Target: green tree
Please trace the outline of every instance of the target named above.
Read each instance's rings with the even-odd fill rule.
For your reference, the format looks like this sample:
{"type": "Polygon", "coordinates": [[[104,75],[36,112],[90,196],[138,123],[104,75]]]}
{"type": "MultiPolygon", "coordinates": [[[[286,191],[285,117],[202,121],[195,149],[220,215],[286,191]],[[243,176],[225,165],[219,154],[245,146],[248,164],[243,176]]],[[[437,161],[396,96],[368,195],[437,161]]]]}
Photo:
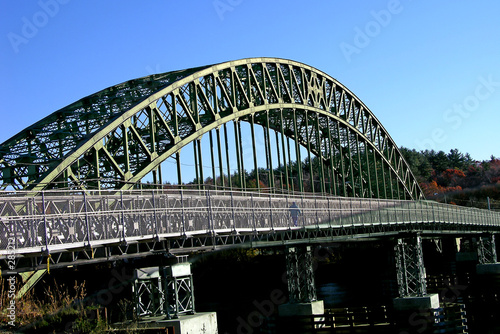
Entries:
{"type": "Polygon", "coordinates": [[[467,168],[471,165],[473,161],[468,153],[464,154],[463,154],[457,149],[451,149],[449,154],[448,152],[447,156],[449,163],[448,168],[451,169],[467,170],[467,168]]]}
{"type": "Polygon", "coordinates": [[[426,155],[429,162],[436,175],[439,175],[449,167],[449,160],[447,155],[443,151],[435,152],[434,150],[428,151],[427,149],[424,153],[424,155],[426,155]]]}
{"type": "Polygon", "coordinates": [[[403,147],[400,150],[404,158],[410,167],[411,171],[417,179],[419,183],[429,181],[432,173],[432,167],[427,157],[424,153],[416,151],[415,149],[410,150],[410,149],[403,147]]]}

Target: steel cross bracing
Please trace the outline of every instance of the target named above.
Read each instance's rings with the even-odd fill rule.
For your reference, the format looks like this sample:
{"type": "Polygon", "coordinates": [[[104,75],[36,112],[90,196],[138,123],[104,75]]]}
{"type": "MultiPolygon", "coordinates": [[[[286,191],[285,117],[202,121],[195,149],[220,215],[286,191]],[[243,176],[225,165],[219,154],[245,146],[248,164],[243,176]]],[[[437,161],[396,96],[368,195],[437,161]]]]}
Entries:
{"type": "Polygon", "coordinates": [[[289,303],[306,303],[318,300],[317,299],[316,290],[314,279],[313,257],[310,245],[304,247],[287,247],[286,255],[287,280],[289,295],[289,303]]]}
{"type": "Polygon", "coordinates": [[[310,66],[293,61],[273,58],[252,58],[186,70],[154,75],[129,81],[84,98],[46,117],[0,145],[0,189],[25,189],[34,194],[44,189],[130,189],[147,176],[151,176],[154,184],[162,184],[161,163],[171,157],[177,166],[167,171],[181,184],[193,180],[182,180],[180,149],[189,145],[193,148],[197,183],[203,183],[208,176],[220,187],[247,189],[257,187],[264,178],[270,188],[318,192],[349,197],[401,199],[421,199],[422,192],[393,140],[375,116],[354,94],[332,77],[310,66]],[[203,137],[210,140],[210,164],[202,155],[203,137]],[[262,128],[264,145],[256,147],[256,127],[262,128]],[[253,156],[253,166],[244,165],[244,156],[253,156]],[[259,159],[261,149],[265,154],[265,169],[259,159]],[[250,178],[245,172],[252,167],[256,175],[250,178]],[[244,124],[251,135],[243,139],[244,124]],[[304,159],[312,163],[305,170],[302,165],[304,159]],[[236,158],[236,164],[228,152],[231,148],[236,158]],[[259,175],[259,168],[266,170],[265,175],[259,175]],[[204,165],[210,165],[208,174],[204,165]]]}
{"type": "Polygon", "coordinates": [[[497,262],[497,258],[495,238],[494,234],[487,236],[483,235],[479,237],[477,248],[479,263],[482,264],[489,264],[497,262]]]}
{"type": "Polygon", "coordinates": [[[396,259],[398,289],[400,298],[409,297],[421,297],[427,294],[426,279],[425,269],[423,259],[421,236],[417,235],[416,236],[402,239],[398,239],[395,247],[396,259]]]}
{"type": "Polygon", "coordinates": [[[4,261],[1,269],[22,271],[39,268],[45,269],[48,256],[52,267],[72,265],[167,253],[184,254],[199,250],[209,251],[237,245],[262,246],[337,241],[393,235],[408,231],[421,231],[423,235],[470,234],[495,233],[500,230],[500,214],[492,211],[441,204],[433,202],[334,197],[308,194],[281,194],[211,190],[165,189],[161,190],[101,191],[80,193],[64,191],[42,192],[39,196],[29,197],[22,193],[3,193],[0,197],[0,256],[4,261]],[[290,205],[295,201],[301,212],[295,225],[290,214],[290,205]],[[7,258],[15,254],[16,262],[12,267],[7,258]]]}
{"type": "Polygon", "coordinates": [[[168,306],[165,288],[164,277],[162,277],[159,268],[142,268],[140,269],[136,269],[134,273],[134,281],[132,289],[135,307],[135,312],[138,317],[163,315],[168,314],[168,306]]]}
{"type": "Polygon", "coordinates": [[[190,263],[185,262],[163,267],[153,267],[136,269],[134,273],[134,283],[132,286],[135,308],[135,312],[138,317],[155,316],[165,315],[168,319],[175,318],[185,314],[193,314],[195,311],[194,288],[192,276],[190,268],[190,263]]]}

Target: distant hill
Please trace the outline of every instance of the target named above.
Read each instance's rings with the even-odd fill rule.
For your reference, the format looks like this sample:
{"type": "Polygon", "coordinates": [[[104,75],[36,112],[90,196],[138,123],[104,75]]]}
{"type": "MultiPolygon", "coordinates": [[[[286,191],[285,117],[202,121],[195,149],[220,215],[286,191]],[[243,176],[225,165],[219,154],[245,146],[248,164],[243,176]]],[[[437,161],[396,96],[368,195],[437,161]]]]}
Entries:
{"type": "Polygon", "coordinates": [[[457,149],[453,149],[448,153],[441,151],[437,152],[433,150],[418,151],[402,147],[401,151],[418,181],[427,199],[465,206],[470,206],[482,208],[488,208],[488,200],[490,209],[500,211],[500,159],[493,156],[487,161],[476,161],[467,153],[463,154],[457,149]]]}

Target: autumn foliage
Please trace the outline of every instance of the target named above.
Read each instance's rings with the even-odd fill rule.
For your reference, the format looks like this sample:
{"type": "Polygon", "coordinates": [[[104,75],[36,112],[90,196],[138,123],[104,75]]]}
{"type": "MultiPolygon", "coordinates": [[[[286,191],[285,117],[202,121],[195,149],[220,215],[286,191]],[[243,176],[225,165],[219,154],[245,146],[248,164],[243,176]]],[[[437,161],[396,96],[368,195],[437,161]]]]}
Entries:
{"type": "Polygon", "coordinates": [[[488,199],[494,208],[498,207],[500,210],[500,159],[492,156],[490,160],[482,161],[477,161],[472,159],[469,154],[462,154],[456,149],[452,150],[447,154],[442,151],[437,152],[433,151],[423,151],[419,152],[403,148],[401,150],[406,160],[409,164],[421,187],[427,199],[467,206],[474,206],[486,208],[488,199]]]}

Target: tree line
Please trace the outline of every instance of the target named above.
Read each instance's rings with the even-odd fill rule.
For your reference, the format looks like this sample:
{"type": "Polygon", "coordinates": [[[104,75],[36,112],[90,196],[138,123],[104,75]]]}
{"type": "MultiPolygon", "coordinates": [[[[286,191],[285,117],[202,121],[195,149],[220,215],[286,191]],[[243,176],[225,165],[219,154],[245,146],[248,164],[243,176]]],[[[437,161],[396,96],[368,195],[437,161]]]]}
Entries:
{"type": "Polygon", "coordinates": [[[419,151],[402,147],[400,150],[408,163],[427,199],[459,205],[488,208],[500,210],[500,160],[492,155],[489,160],[479,161],[475,160],[467,153],[462,153],[457,149],[453,149],[448,153],[431,150],[419,151]]]}
{"type": "MultiPolygon", "coordinates": [[[[457,149],[453,149],[447,152],[431,150],[419,151],[403,147],[400,150],[422,190],[426,199],[464,206],[470,206],[482,208],[489,208],[500,211],[500,159],[493,156],[488,160],[481,161],[475,160],[467,153],[462,153],[457,149]]],[[[286,171],[283,165],[273,169],[273,173],[268,169],[260,167],[256,170],[237,172],[230,175],[217,176],[215,180],[209,176],[202,180],[195,179],[185,185],[195,186],[200,184],[221,187],[231,187],[249,189],[258,189],[265,192],[273,188],[291,191],[299,191],[299,180],[304,192],[313,192],[325,191],[321,187],[319,158],[314,157],[310,160],[307,158],[302,161],[300,167],[294,162],[290,162],[286,171]],[[302,177],[298,177],[301,170],[302,177]],[[285,175],[288,174],[288,182],[285,175]]],[[[168,188],[175,185],[168,183],[162,186],[168,188]]],[[[353,196],[349,189],[346,196],[353,196]]],[[[342,194],[340,187],[336,193],[342,194]]]]}

